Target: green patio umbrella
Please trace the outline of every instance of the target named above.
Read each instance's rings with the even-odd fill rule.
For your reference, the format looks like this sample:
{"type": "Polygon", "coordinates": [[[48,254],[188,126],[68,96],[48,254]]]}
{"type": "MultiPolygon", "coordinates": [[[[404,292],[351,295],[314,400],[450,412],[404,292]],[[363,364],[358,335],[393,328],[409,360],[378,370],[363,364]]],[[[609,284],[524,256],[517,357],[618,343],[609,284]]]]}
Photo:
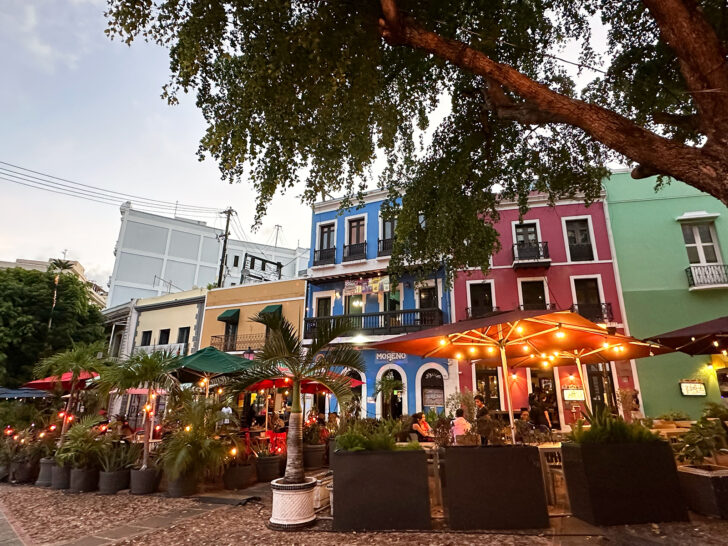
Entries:
{"type": "Polygon", "coordinates": [[[200,350],[179,360],[178,365],[174,372],[182,382],[192,376],[195,382],[198,378],[205,382],[206,398],[209,394],[209,390],[210,380],[216,377],[241,371],[248,368],[253,365],[253,361],[240,357],[228,354],[211,346],[200,350]]]}

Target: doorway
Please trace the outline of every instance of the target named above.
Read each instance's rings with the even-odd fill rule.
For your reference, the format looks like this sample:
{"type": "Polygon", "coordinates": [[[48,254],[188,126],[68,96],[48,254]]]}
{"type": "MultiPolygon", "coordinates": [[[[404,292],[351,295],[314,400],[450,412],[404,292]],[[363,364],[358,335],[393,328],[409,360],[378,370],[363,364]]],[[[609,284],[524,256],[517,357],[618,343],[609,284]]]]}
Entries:
{"type": "Polygon", "coordinates": [[[501,410],[500,397],[500,393],[497,369],[491,368],[476,368],[476,389],[477,393],[483,396],[485,401],[486,407],[490,410],[501,410]]]}
{"type": "Polygon", "coordinates": [[[404,397],[402,376],[397,370],[389,369],[382,376],[380,382],[382,386],[381,401],[382,405],[381,412],[382,418],[386,418],[399,419],[402,415],[402,411],[403,405],[402,401],[404,397]],[[385,397],[385,393],[390,395],[385,397]]]}
{"type": "Polygon", "coordinates": [[[525,280],[520,282],[521,298],[523,310],[537,310],[546,309],[547,307],[545,282],[542,280],[525,280]]]}
{"type": "Polygon", "coordinates": [[[593,409],[599,405],[607,407],[611,411],[617,411],[617,407],[615,391],[612,376],[612,363],[610,362],[586,365],[587,371],[587,382],[589,386],[590,396],[593,409]]]}

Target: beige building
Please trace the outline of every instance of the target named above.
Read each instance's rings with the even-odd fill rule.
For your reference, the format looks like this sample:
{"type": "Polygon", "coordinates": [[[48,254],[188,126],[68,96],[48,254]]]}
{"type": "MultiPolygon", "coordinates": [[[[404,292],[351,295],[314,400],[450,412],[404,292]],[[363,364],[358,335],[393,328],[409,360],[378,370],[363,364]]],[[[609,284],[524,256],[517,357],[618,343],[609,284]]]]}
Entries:
{"type": "Polygon", "coordinates": [[[227,352],[242,354],[250,348],[254,350],[261,347],[265,339],[265,327],[249,319],[260,312],[279,313],[293,324],[301,333],[305,311],[305,280],[297,279],[215,289],[211,290],[207,293],[201,337],[200,348],[211,346],[227,352]]]}
{"type": "Polygon", "coordinates": [[[167,351],[177,355],[185,355],[195,352],[199,347],[200,333],[202,324],[201,320],[205,304],[206,288],[197,288],[191,290],[149,298],[140,299],[136,301],[135,310],[137,314],[134,333],[133,352],[140,352],[167,351]]]}

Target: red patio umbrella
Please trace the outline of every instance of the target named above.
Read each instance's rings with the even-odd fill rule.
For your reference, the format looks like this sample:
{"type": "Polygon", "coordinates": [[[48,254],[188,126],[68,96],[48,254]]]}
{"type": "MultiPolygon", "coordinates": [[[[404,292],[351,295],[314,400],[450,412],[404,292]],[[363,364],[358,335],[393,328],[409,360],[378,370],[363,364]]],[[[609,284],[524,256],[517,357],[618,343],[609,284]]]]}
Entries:
{"type": "MultiPolygon", "coordinates": [[[[60,384],[64,391],[70,391],[72,384],[72,372],[65,372],[60,378],[56,376],[52,376],[41,379],[34,380],[23,385],[25,387],[49,391],[53,391],[60,384]]],[[[86,384],[87,380],[96,378],[100,375],[94,372],[87,372],[83,371],[77,379],[76,388],[83,388],[86,384]]]]}
{"type": "MultiPolygon", "coordinates": [[[[249,386],[246,390],[253,391],[264,390],[274,388],[284,388],[292,386],[291,378],[283,375],[280,378],[263,380],[249,386]]],[[[301,392],[306,393],[310,393],[327,392],[328,390],[324,385],[312,380],[303,380],[301,383],[301,392]]],[[[363,384],[363,382],[354,378],[345,378],[349,380],[350,387],[354,388],[363,384]]],[[[344,377],[339,374],[335,374],[331,373],[331,379],[338,379],[344,377]]]]}

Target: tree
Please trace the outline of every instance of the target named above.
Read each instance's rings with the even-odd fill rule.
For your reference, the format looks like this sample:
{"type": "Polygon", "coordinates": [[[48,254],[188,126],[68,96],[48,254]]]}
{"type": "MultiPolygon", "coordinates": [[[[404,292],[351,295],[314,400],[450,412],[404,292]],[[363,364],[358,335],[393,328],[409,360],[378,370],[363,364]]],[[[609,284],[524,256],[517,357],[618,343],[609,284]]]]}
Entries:
{"type": "Polygon", "coordinates": [[[74,343],[93,343],[104,339],[103,317],[97,307],[90,304],[85,284],[71,273],[59,273],[56,302],[53,312],[53,328],[49,331],[48,326],[52,305],[56,273],[23,270],[19,268],[0,270],[0,374],[3,385],[16,386],[31,379],[34,365],[42,358],[73,347],[74,343]]]}
{"type": "Polygon", "coordinates": [[[392,398],[395,394],[396,391],[403,389],[403,382],[395,377],[391,371],[384,374],[376,383],[374,392],[374,396],[381,394],[382,412],[382,418],[392,418],[392,398]]]}
{"type": "Polygon", "coordinates": [[[307,347],[303,345],[294,326],[286,319],[274,313],[263,313],[251,318],[255,322],[265,325],[269,333],[262,349],[256,354],[254,365],[238,374],[236,382],[232,389],[240,391],[260,381],[285,377],[290,377],[292,398],[287,438],[287,458],[284,483],[304,483],[301,390],[301,381],[308,380],[317,382],[329,389],[339,401],[346,401],[352,396],[349,377],[339,374],[347,370],[365,371],[361,353],[349,345],[332,345],[333,340],[349,332],[349,326],[343,321],[335,321],[333,325],[322,324],[317,327],[315,337],[307,347]]]}
{"type": "Polygon", "coordinates": [[[144,425],[142,470],[146,470],[149,462],[150,442],[153,431],[155,418],[154,411],[157,393],[162,390],[169,392],[179,389],[179,382],[170,374],[176,368],[178,358],[164,352],[156,351],[152,353],[139,352],[133,355],[128,359],[117,363],[102,370],[100,376],[100,384],[102,389],[107,392],[116,388],[120,393],[133,388],[147,388],[147,398],[144,410],[147,414],[144,425]]]}
{"type": "Polygon", "coordinates": [[[384,212],[399,218],[392,262],[394,270],[410,263],[487,268],[488,258],[498,248],[497,205],[500,199],[515,199],[524,212],[529,191],[538,190],[557,198],[578,195],[588,203],[598,195],[610,158],[632,162],[635,179],[655,175],[679,179],[728,203],[728,67],[725,48],[728,30],[724,1],[714,0],[499,0],[444,2],[440,0],[362,0],[355,2],[295,0],[188,0],[184,2],[109,0],[107,33],[130,43],[139,36],[170,48],[171,78],[163,94],[173,104],[181,92],[196,91],[197,103],[209,124],[198,151],[217,160],[223,177],[232,181],[250,178],[258,193],[256,223],[277,190],[290,188],[305,176],[304,200],[344,190],[346,207],[359,195],[377,155],[388,161],[379,183],[389,190],[391,205],[384,212]],[[590,43],[592,21],[599,17],[608,27],[608,61],[602,69],[590,43]],[[450,99],[451,109],[423,150],[418,145],[418,136],[436,105],[450,99]],[[578,52],[577,69],[597,76],[579,91],[558,52],[567,47],[578,52]]]}

